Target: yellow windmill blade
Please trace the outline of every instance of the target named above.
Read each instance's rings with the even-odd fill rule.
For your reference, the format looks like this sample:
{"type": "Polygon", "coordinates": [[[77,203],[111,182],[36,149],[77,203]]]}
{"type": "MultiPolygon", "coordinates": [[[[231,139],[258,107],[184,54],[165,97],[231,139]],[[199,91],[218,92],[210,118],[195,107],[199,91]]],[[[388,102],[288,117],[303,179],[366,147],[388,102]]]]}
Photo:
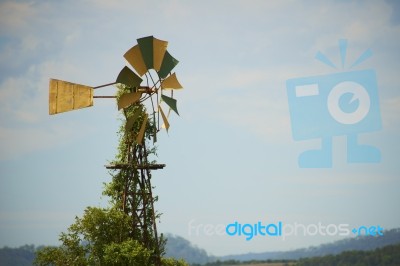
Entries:
{"type": "Polygon", "coordinates": [[[139,145],[141,145],[143,141],[146,127],[148,119],[148,115],[147,112],[144,116],[144,117],[141,127],[137,136],[136,141],[139,145]]]}
{"type": "Polygon", "coordinates": [[[93,106],[93,87],[83,85],[60,80],[54,79],[50,79],[49,86],[49,114],[52,115],[60,113],[93,106]]]}
{"type": "Polygon", "coordinates": [[[183,87],[178,81],[175,73],[173,73],[173,74],[169,76],[161,82],[161,88],[165,90],[170,89],[182,89],[183,87]]]}
{"type": "Polygon", "coordinates": [[[142,95],[142,92],[133,92],[131,93],[126,93],[121,96],[118,100],[118,110],[125,108],[139,101],[142,95]]]}
{"type": "MultiPolygon", "coordinates": [[[[168,128],[169,130],[170,125],[168,121],[167,117],[163,111],[161,107],[161,105],[159,105],[159,110],[161,114],[163,121],[162,129],[163,128],[165,128],[168,133],[168,128]]],[[[168,114],[169,116],[169,113],[168,114]]]]}
{"type": "Polygon", "coordinates": [[[128,62],[137,72],[140,76],[142,76],[147,72],[147,68],[142,56],[142,54],[139,45],[135,45],[124,54],[124,57],[128,62]]]}

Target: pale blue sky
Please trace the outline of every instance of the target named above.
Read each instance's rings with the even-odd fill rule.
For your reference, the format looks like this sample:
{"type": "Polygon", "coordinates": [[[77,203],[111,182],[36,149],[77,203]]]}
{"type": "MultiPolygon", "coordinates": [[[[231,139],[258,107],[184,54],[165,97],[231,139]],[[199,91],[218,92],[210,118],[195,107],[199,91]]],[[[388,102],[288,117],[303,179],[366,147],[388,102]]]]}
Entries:
{"type": "MultiPolygon", "coordinates": [[[[292,249],[335,240],[337,237],[292,237],[285,240],[270,238],[257,238],[250,241],[238,238],[189,232],[189,224],[226,224],[236,221],[247,223],[278,221],[289,223],[346,223],[354,226],[378,224],[388,229],[400,226],[399,164],[400,102],[400,25],[398,4],[393,1],[102,1],[0,1],[0,245],[17,246],[25,244],[57,244],[59,233],[65,230],[87,206],[105,206],[108,200],[101,197],[103,183],[111,179],[103,165],[115,157],[119,124],[116,104],[111,100],[95,100],[95,107],[53,116],[48,116],[48,79],[55,78],[94,86],[114,81],[125,63],[123,55],[141,37],[152,35],[169,42],[168,51],[180,61],[175,70],[185,89],[176,93],[180,117],[172,114],[170,132],[160,132],[158,146],[159,162],[168,164],[164,170],[155,172],[152,180],[160,199],[156,207],[163,214],[159,226],[161,231],[180,235],[215,255],[292,249]],[[338,39],[348,39],[348,61],[353,61],[369,47],[374,55],[353,70],[374,69],[377,75],[383,130],[363,135],[360,141],[378,146],[382,153],[382,162],[378,164],[346,164],[345,139],[341,137],[334,138],[333,169],[299,169],[296,156],[309,147],[318,146],[318,141],[297,142],[292,139],[285,83],[287,79],[339,72],[313,59],[319,50],[340,66],[338,39]]],[[[113,87],[96,93],[102,95],[115,93],[113,87]]]]}

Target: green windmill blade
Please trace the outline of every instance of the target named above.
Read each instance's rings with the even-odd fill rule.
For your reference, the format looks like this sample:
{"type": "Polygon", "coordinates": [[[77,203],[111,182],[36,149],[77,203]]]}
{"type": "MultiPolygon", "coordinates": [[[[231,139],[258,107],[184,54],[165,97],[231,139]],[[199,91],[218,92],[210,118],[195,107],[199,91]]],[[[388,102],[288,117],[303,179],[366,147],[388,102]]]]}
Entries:
{"type": "Polygon", "coordinates": [[[161,95],[161,99],[177,114],[179,115],[177,108],[177,100],[173,98],[163,95],[161,95]]]}
{"type": "Polygon", "coordinates": [[[168,51],[166,51],[159,71],[158,70],[158,75],[163,79],[167,77],[167,76],[172,70],[179,62],[178,60],[173,57],[172,56],[168,51]]]}
{"type": "Polygon", "coordinates": [[[167,50],[168,42],[166,41],[160,40],[152,36],[148,36],[143,38],[137,39],[139,45],[143,60],[148,70],[149,69],[153,69],[157,71],[159,71],[163,61],[164,57],[165,54],[167,50]]]}
{"type": "Polygon", "coordinates": [[[148,70],[153,68],[153,36],[149,36],[143,38],[137,39],[138,44],[143,58],[145,64],[148,70]]]}
{"type": "Polygon", "coordinates": [[[120,83],[125,85],[129,87],[138,87],[142,81],[142,80],[139,76],[126,66],[121,70],[116,80],[117,83],[120,83]]]}
{"type": "Polygon", "coordinates": [[[163,61],[164,56],[167,50],[168,42],[153,37],[153,36],[150,36],[138,39],[137,40],[140,49],[143,60],[148,70],[149,69],[153,69],[157,71],[159,71],[163,61]]]}

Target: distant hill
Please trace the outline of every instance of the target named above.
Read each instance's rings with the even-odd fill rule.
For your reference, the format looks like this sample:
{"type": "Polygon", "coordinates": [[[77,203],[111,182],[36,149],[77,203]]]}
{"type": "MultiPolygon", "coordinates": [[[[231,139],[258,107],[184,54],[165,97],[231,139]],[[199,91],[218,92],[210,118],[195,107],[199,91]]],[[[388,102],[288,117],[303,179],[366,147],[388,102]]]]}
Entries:
{"type": "Polygon", "coordinates": [[[354,238],[350,238],[333,242],[328,244],[323,244],[315,247],[315,246],[288,251],[280,252],[281,251],[273,252],[251,253],[236,255],[230,255],[217,258],[221,260],[235,260],[239,261],[262,260],[296,260],[302,258],[330,255],[335,255],[344,251],[357,250],[361,250],[365,251],[372,250],[389,245],[392,245],[400,243],[400,228],[394,229],[385,231],[383,236],[361,236],[354,238]]]}
{"type": "MultiPolygon", "coordinates": [[[[187,240],[179,236],[167,234],[166,257],[182,258],[191,264],[203,264],[219,260],[220,261],[250,261],[255,260],[259,261],[274,260],[297,260],[301,258],[305,258],[322,257],[328,255],[331,257],[343,252],[358,250],[359,251],[369,251],[391,245],[400,244],[400,229],[394,229],[384,232],[384,236],[375,237],[371,236],[363,236],[341,240],[315,247],[303,248],[290,251],[278,252],[248,253],[246,254],[225,256],[219,257],[209,256],[205,250],[193,245],[187,240]]],[[[0,266],[31,266],[35,256],[36,248],[32,245],[26,245],[19,248],[13,248],[5,247],[0,249],[0,266]]],[[[336,264],[305,264],[309,260],[300,260],[303,264],[298,265],[338,265],[336,264]]],[[[387,247],[383,252],[390,252],[396,250],[399,252],[399,247],[395,249],[387,247]]],[[[350,252],[349,254],[367,254],[350,252]]]]}
{"type": "Polygon", "coordinates": [[[168,234],[166,235],[167,241],[166,248],[166,252],[165,257],[172,257],[178,259],[182,258],[187,262],[191,264],[204,264],[211,261],[213,259],[208,256],[206,251],[197,247],[193,245],[187,240],[182,237],[174,235],[168,234]]]}
{"type": "Polygon", "coordinates": [[[32,245],[26,245],[18,248],[11,248],[5,247],[1,249],[0,250],[0,266],[31,266],[33,261],[35,257],[35,247],[32,245]]]}
{"type": "Polygon", "coordinates": [[[296,266],[316,266],[323,265],[327,266],[334,265],[368,265],[391,266],[396,266],[400,265],[400,244],[395,245],[391,245],[376,249],[372,251],[346,251],[341,253],[337,255],[328,255],[321,257],[317,257],[300,259],[296,264],[296,266]]]}

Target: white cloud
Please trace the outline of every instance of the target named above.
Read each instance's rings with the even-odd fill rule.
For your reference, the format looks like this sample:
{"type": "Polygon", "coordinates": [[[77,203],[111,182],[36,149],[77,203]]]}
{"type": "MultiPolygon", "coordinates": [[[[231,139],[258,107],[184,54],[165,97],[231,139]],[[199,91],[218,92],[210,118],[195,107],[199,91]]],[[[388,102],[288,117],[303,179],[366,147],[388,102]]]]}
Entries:
{"type": "Polygon", "coordinates": [[[0,23],[1,27],[0,30],[0,34],[8,33],[9,34],[18,33],[22,30],[24,30],[31,25],[32,21],[37,14],[37,12],[32,2],[27,2],[5,1],[5,2],[0,3],[0,23]]]}
{"type": "Polygon", "coordinates": [[[25,154],[59,146],[77,139],[90,133],[92,128],[79,121],[71,122],[67,118],[60,120],[52,120],[48,113],[48,88],[49,78],[59,75],[62,73],[66,76],[75,75],[80,72],[79,67],[70,65],[64,62],[53,62],[49,61],[35,65],[31,65],[26,73],[17,77],[12,76],[5,79],[0,85],[0,111],[1,115],[0,138],[0,160],[15,158],[25,154]]]}

